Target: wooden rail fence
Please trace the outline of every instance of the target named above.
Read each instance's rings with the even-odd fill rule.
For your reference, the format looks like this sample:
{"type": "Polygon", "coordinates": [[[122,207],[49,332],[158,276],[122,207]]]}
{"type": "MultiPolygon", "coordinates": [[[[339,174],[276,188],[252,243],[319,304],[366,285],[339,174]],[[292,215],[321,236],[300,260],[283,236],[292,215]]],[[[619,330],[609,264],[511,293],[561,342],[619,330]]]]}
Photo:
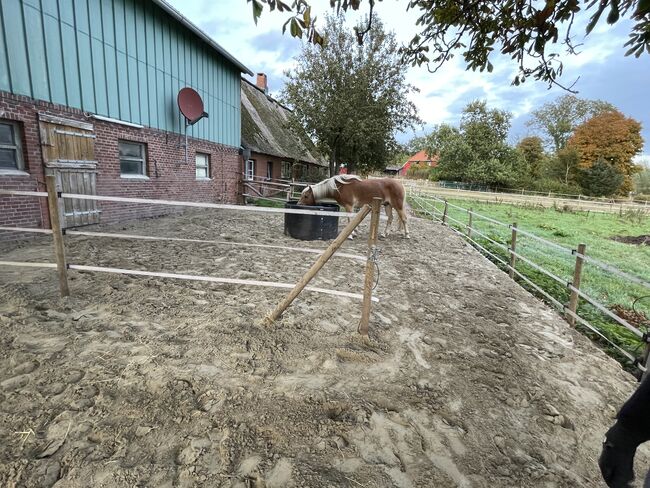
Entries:
{"type": "Polygon", "coordinates": [[[60,294],[65,297],[70,295],[67,276],[69,270],[89,271],[139,276],[144,276],[240,285],[291,289],[290,293],[267,317],[267,323],[277,320],[303,290],[336,296],[362,300],[361,321],[357,332],[367,337],[372,302],[379,301],[373,294],[373,287],[367,284],[372,283],[376,256],[375,249],[378,224],[380,217],[380,199],[375,199],[372,206],[366,205],[357,213],[353,213],[298,209],[287,209],[165,200],[62,193],[58,192],[55,176],[46,176],[47,192],[30,192],[22,191],[0,190],[0,195],[10,196],[29,196],[41,198],[47,198],[50,215],[51,229],[43,229],[2,226],[0,230],[4,231],[27,232],[51,234],[53,239],[55,263],[31,262],[0,260],[0,266],[43,268],[55,268],[57,272],[60,294]],[[73,264],[67,262],[65,254],[64,233],[61,228],[59,217],[60,199],[123,202],[206,208],[273,213],[311,215],[346,216],[354,218],[325,251],[310,249],[249,243],[237,243],[207,240],[83,231],[65,230],[66,235],[75,235],[156,241],[173,241],[212,244],[241,244],[253,247],[286,250],[320,254],[315,263],[297,284],[196,275],[115,268],[73,264]],[[365,261],[364,289],[362,294],[307,286],[327,262],[334,256],[350,234],[358,228],[368,214],[371,214],[370,235],[368,242],[368,252],[366,257],[345,253],[338,253],[338,256],[365,261]]]}

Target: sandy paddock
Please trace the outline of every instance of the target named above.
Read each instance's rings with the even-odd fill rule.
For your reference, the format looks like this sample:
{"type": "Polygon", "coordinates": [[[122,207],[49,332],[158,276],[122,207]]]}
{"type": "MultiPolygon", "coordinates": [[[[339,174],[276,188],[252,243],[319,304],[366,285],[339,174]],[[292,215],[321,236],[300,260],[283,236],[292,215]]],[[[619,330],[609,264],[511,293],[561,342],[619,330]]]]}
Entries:
{"type": "MultiPolygon", "coordinates": [[[[55,487],[199,486],[212,487],[602,487],[596,462],[603,436],[619,406],[635,387],[631,377],[545,306],[515,284],[449,230],[431,222],[411,218],[412,240],[395,235],[381,242],[381,275],[371,322],[371,342],[365,344],[356,334],[361,304],[356,300],[305,292],[273,327],[260,325],[261,319],[284,296],[281,290],[70,271],[72,297],[60,300],[53,271],[0,267],[0,486],[55,487]]],[[[315,255],[227,246],[66,236],[70,263],[289,282],[296,281],[315,259],[315,255]]],[[[101,228],[106,231],[319,247],[325,243],[302,243],[283,236],[281,216],[217,211],[204,211],[101,228]]],[[[361,292],[364,263],[335,257],[315,280],[315,286],[361,292]]],[[[25,244],[0,246],[4,260],[52,261],[50,238],[46,237],[25,244]]],[[[365,238],[344,245],[348,252],[365,253],[365,238]]],[[[637,457],[637,466],[648,466],[647,450],[637,457]]]]}

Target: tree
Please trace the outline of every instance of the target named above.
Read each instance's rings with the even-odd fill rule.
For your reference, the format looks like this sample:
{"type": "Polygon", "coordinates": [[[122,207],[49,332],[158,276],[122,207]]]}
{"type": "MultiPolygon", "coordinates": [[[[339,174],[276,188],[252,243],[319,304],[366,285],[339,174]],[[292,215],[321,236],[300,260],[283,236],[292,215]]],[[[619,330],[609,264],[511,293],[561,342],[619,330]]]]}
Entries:
{"type": "Polygon", "coordinates": [[[541,174],[543,168],[547,159],[543,146],[541,138],[534,136],[530,136],[521,139],[517,145],[517,149],[521,154],[527,166],[529,175],[534,178],[538,178],[541,174]]]}
{"type": "Polygon", "coordinates": [[[598,100],[586,100],[567,94],[543,105],[538,109],[533,111],[531,120],[527,122],[528,126],[538,129],[546,138],[547,146],[557,152],[565,147],[566,143],[576,127],[585,122],[588,118],[603,112],[616,110],[614,106],[606,102],[598,100]]]}
{"type": "Polygon", "coordinates": [[[568,145],[575,148],[579,155],[579,167],[583,169],[589,168],[599,160],[604,160],[624,176],[624,180],[619,192],[626,193],[633,189],[632,176],[641,170],[640,166],[634,164],[633,157],[641,152],[644,143],[641,134],[641,127],[640,123],[631,118],[627,118],[620,111],[610,111],[595,116],[576,128],[574,135],[568,140],[568,145]]]}
{"type": "Polygon", "coordinates": [[[444,124],[435,128],[428,138],[428,151],[439,154],[438,172],[441,178],[452,179],[466,182],[510,186],[520,180],[525,170],[525,163],[520,153],[507,145],[506,140],[510,124],[511,115],[507,112],[495,109],[489,109],[485,101],[472,101],[464,108],[459,129],[444,124]]]}
{"type": "Polygon", "coordinates": [[[411,153],[411,155],[416,153],[426,148],[427,140],[426,134],[423,136],[416,136],[411,139],[406,145],[407,151],[411,153]]]}
{"type": "Polygon", "coordinates": [[[634,189],[637,194],[650,195],[650,167],[644,167],[642,171],[635,175],[633,180],[634,182],[634,189]]]}
{"type": "Polygon", "coordinates": [[[549,160],[548,165],[545,171],[546,175],[551,178],[560,181],[565,185],[576,182],[579,165],[579,154],[575,147],[568,146],[556,152],[553,158],[549,160]]]}
{"type": "MultiPolygon", "coordinates": [[[[414,36],[402,50],[405,62],[415,65],[426,65],[429,71],[434,71],[460,51],[468,69],[491,72],[493,68],[491,60],[496,52],[509,56],[519,67],[512,84],[518,85],[530,77],[550,83],[556,83],[562,72],[557,45],[562,46],[570,54],[576,53],[572,40],[572,27],[582,20],[589,35],[607,10],[606,22],[612,25],[622,19],[632,19],[626,55],[640,56],[646,49],[650,54],[650,0],[609,0],[580,2],[576,0],[558,0],[541,2],[508,0],[498,1],[412,0],[404,3],[407,9],[419,11],[414,36]]],[[[293,37],[306,37],[309,42],[322,45],[325,37],[316,29],[316,19],[311,17],[311,7],[308,0],[292,0],[291,5],[278,0],[246,0],[253,6],[253,16],[256,22],[266,4],[271,11],[277,9],[290,15],[283,27],[283,32],[288,28],[293,37]]],[[[367,0],[370,15],[367,24],[354,29],[359,44],[372,29],[374,5],[380,0],[367,0]]],[[[330,0],[330,4],[338,13],[359,9],[364,0],[330,0]]]]}
{"type": "Polygon", "coordinates": [[[395,131],[403,131],[420,123],[416,107],[407,97],[417,89],[405,82],[405,72],[401,64],[394,34],[384,32],[382,23],[375,21],[365,43],[361,45],[357,44],[352,34],[346,30],[341,16],[330,17],[326,21],[327,49],[321,49],[309,43],[304,44],[301,52],[296,59],[296,67],[285,75],[289,77],[282,94],[283,100],[292,107],[297,120],[307,131],[322,151],[329,155],[330,174],[334,175],[340,163],[345,162],[350,170],[363,172],[383,168],[397,144],[394,137],[395,131]]]}
{"type": "Polygon", "coordinates": [[[616,194],[624,181],[624,175],[613,166],[605,161],[604,159],[600,158],[591,166],[580,170],[579,182],[585,194],[592,196],[610,196],[616,194]]]}

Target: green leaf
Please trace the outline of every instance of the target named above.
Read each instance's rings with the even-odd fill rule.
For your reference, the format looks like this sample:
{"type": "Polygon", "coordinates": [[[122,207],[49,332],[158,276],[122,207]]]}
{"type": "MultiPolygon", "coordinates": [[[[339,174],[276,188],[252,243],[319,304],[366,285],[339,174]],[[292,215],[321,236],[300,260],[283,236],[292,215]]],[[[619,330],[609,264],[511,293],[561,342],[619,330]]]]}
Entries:
{"type": "Polygon", "coordinates": [[[285,34],[286,30],[288,24],[290,23],[291,19],[288,19],[283,25],[282,29],[282,33],[285,34]]]}
{"type": "Polygon", "coordinates": [[[650,0],[639,0],[639,1],[635,15],[639,16],[650,12],[650,0]]]}
{"type": "Polygon", "coordinates": [[[607,18],[607,23],[611,25],[612,24],[616,23],[619,19],[620,15],[617,2],[613,1],[612,2],[612,6],[607,18]]]}
{"type": "Polygon", "coordinates": [[[493,67],[492,62],[491,64],[488,60],[487,67],[487,71],[491,73],[493,71],[493,67]]]}
{"type": "Polygon", "coordinates": [[[590,21],[586,29],[586,34],[590,34],[590,33],[596,25],[598,22],[606,6],[606,3],[602,3],[599,7],[597,12],[592,16],[590,21]]]}
{"type": "Polygon", "coordinates": [[[303,16],[303,20],[305,25],[308,26],[310,25],[311,19],[311,7],[309,7],[304,11],[303,16]]]}
{"type": "Polygon", "coordinates": [[[253,5],[253,11],[254,21],[257,26],[257,24],[258,19],[261,15],[263,10],[263,6],[258,0],[254,0],[252,1],[253,5]]]}
{"type": "Polygon", "coordinates": [[[291,21],[290,28],[290,32],[293,37],[298,37],[302,38],[302,30],[296,18],[292,18],[291,21]]]}
{"type": "Polygon", "coordinates": [[[627,50],[624,55],[627,56],[631,55],[633,53],[637,50],[638,46],[636,45],[634,45],[634,46],[627,50]]]}

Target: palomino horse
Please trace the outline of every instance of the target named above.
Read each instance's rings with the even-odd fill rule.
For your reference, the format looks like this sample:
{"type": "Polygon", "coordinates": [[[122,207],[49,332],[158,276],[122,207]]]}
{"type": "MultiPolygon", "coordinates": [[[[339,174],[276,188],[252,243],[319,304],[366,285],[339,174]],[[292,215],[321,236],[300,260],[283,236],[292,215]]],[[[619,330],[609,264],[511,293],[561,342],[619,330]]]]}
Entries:
{"type": "Polygon", "coordinates": [[[397,211],[400,222],[399,228],[403,227],[405,238],[409,238],[407,223],[407,217],[404,209],[405,193],[403,185],[398,181],[390,178],[372,179],[362,179],[358,176],[352,175],[339,175],[307,187],[303,190],[298,205],[314,205],[323,199],[330,198],[335,200],[349,212],[353,211],[354,207],[360,207],[366,204],[370,204],[375,197],[381,197],[388,219],[384,236],[388,236],[393,219],[392,208],[397,211]]]}

